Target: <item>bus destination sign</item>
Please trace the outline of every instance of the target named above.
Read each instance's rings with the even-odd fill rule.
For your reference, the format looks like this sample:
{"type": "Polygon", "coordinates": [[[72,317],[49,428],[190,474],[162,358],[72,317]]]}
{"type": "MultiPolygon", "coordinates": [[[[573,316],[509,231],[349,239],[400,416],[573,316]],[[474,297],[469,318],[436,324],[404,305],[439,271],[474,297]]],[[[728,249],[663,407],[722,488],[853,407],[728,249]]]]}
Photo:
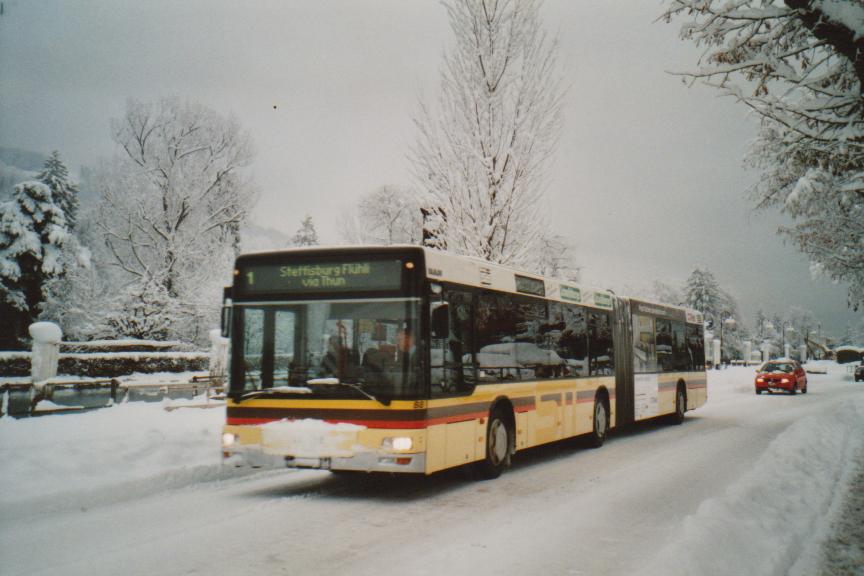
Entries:
{"type": "Polygon", "coordinates": [[[282,292],[297,293],[393,290],[401,288],[402,270],[401,260],[382,260],[378,261],[320,262],[289,264],[255,264],[243,266],[238,272],[237,286],[243,293],[267,293],[282,292]]]}

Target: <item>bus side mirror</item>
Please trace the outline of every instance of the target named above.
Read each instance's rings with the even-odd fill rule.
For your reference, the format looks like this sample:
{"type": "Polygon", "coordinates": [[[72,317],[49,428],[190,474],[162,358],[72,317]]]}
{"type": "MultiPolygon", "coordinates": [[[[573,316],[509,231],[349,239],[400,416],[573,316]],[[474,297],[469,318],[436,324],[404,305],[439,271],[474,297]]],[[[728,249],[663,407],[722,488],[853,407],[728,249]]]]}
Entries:
{"type": "Polygon", "coordinates": [[[230,334],[230,327],[232,315],[232,307],[228,304],[224,304],[221,310],[221,336],[227,338],[230,334]]]}
{"type": "Polygon", "coordinates": [[[447,303],[433,303],[431,311],[431,327],[432,337],[440,339],[447,338],[449,335],[449,307],[447,303]]]}
{"type": "Polygon", "coordinates": [[[232,294],[230,285],[223,288],[223,304],[220,321],[221,335],[226,338],[230,336],[230,327],[232,315],[232,301],[231,296],[232,294]]]}

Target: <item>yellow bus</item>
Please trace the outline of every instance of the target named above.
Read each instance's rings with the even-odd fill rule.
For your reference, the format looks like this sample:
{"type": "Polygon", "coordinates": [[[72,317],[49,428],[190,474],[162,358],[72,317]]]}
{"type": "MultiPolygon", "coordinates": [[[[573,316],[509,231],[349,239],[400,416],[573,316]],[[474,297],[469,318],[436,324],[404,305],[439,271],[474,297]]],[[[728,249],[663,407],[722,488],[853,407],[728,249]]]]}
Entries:
{"type": "Polygon", "coordinates": [[[482,477],[497,477],[520,450],[585,434],[594,446],[602,446],[610,429],[662,415],[679,424],[687,411],[703,405],[707,398],[702,317],[699,313],[676,307],[619,297],[608,291],[587,289],[572,283],[522,272],[480,260],[414,246],[299,249],[239,256],[236,262],[233,285],[227,289],[223,328],[231,339],[230,381],[222,448],[226,461],[236,465],[428,474],[471,463],[482,477]]]}

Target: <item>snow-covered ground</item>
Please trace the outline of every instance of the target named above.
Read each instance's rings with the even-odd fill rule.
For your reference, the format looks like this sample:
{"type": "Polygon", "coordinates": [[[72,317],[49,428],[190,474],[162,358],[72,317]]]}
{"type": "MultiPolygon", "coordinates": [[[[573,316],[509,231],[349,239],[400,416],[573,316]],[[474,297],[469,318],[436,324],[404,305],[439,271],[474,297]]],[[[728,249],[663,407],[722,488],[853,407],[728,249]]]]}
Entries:
{"type": "MultiPolygon", "coordinates": [[[[831,536],[831,526],[843,515],[846,492],[864,459],[864,384],[853,382],[843,367],[831,366],[827,375],[811,375],[808,395],[754,395],[752,367],[709,372],[709,404],[690,414],[682,427],[651,423],[615,436],[599,451],[564,443],[517,454],[513,469],[494,482],[471,482],[455,471],[428,478],[337,477],[316,470],[243,474],[220,466],[219,437],[224,410],[188,408],[166,411],[167,403],[130,403],[92,412],[18,420],[0,418],[0,572],[4,574],[274,574],[378,574],[382,571],[407,574],[766,574],[815,574],[824,563],[822,542],[831,536]]],[[[851,574],[864,573],[864,564],[850,557],[851,574]]]]}
{"type": "Polygon", "coordinates": [[[224,405],[213,403],[214,408],[185,408],[187,402],[168,400],[154,403],[132,402],[90,412],[20,419],[0,418],[0,483],[4,488],[0,493],[0,509],[7,514],[27,514],[37,510],[47,511],[144,496],[170,488],[217,478],[222,474],[219,440],[224,419],[224,405]]]}

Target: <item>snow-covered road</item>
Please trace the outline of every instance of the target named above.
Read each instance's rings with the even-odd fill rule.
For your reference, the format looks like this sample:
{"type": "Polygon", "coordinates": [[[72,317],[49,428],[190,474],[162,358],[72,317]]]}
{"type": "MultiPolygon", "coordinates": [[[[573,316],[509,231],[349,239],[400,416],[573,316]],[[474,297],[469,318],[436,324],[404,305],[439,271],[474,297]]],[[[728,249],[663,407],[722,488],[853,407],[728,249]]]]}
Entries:
{"type": "MultiPolygon", "coordinates": [[[[40,450],[38,426],[80,426],[87,418],[120,419],[124,406],[87,414],[0,423],[0,463],[21,458],[14,439],[29,438],[29,463],[0,474],[5,493],[0,498],[0,573],[37,574],[392,574],[810,574],[819,562],[818,548],[842,502],[845,488],[864,453],[864,385],[851,382],[840,369],[826,375],[811,375],[808,395],[754,395],[751,369],[737,368],[709,374],[709,404],[689,414],[683,427],[651,422],[625,434],[614,434],[601,450],[592,450],[571,442],[518,453],[513,468],[496,481],[472,482],[457,470],[428,478],[341,477],[318,471],[279,471],[213,481],[214,467],[187,445],[180,461],[164,458],[119,482],[104,482],[99,492],[84,490],[75,467],[63,466],[63,442],[41,444],[58,463],[33,464],[34,451],[40,450]],[[28,481],[29,489],[15,487],[28,481]]],[[[135,469],[134,457],[150,459],[147,442],[174,442],[145,430],[138,445],[126,435],[128,446],[118,448],[117,461],[135,469]]],[[[219,419],[208,411],[186,417],[199,420],[192,433],[216,452],[219,419]]],[[[107,467],[106,460],[93,457],[93,467],[107,467]]],[[[151,448],[158,455],[166,446],[151,448]]]]}

